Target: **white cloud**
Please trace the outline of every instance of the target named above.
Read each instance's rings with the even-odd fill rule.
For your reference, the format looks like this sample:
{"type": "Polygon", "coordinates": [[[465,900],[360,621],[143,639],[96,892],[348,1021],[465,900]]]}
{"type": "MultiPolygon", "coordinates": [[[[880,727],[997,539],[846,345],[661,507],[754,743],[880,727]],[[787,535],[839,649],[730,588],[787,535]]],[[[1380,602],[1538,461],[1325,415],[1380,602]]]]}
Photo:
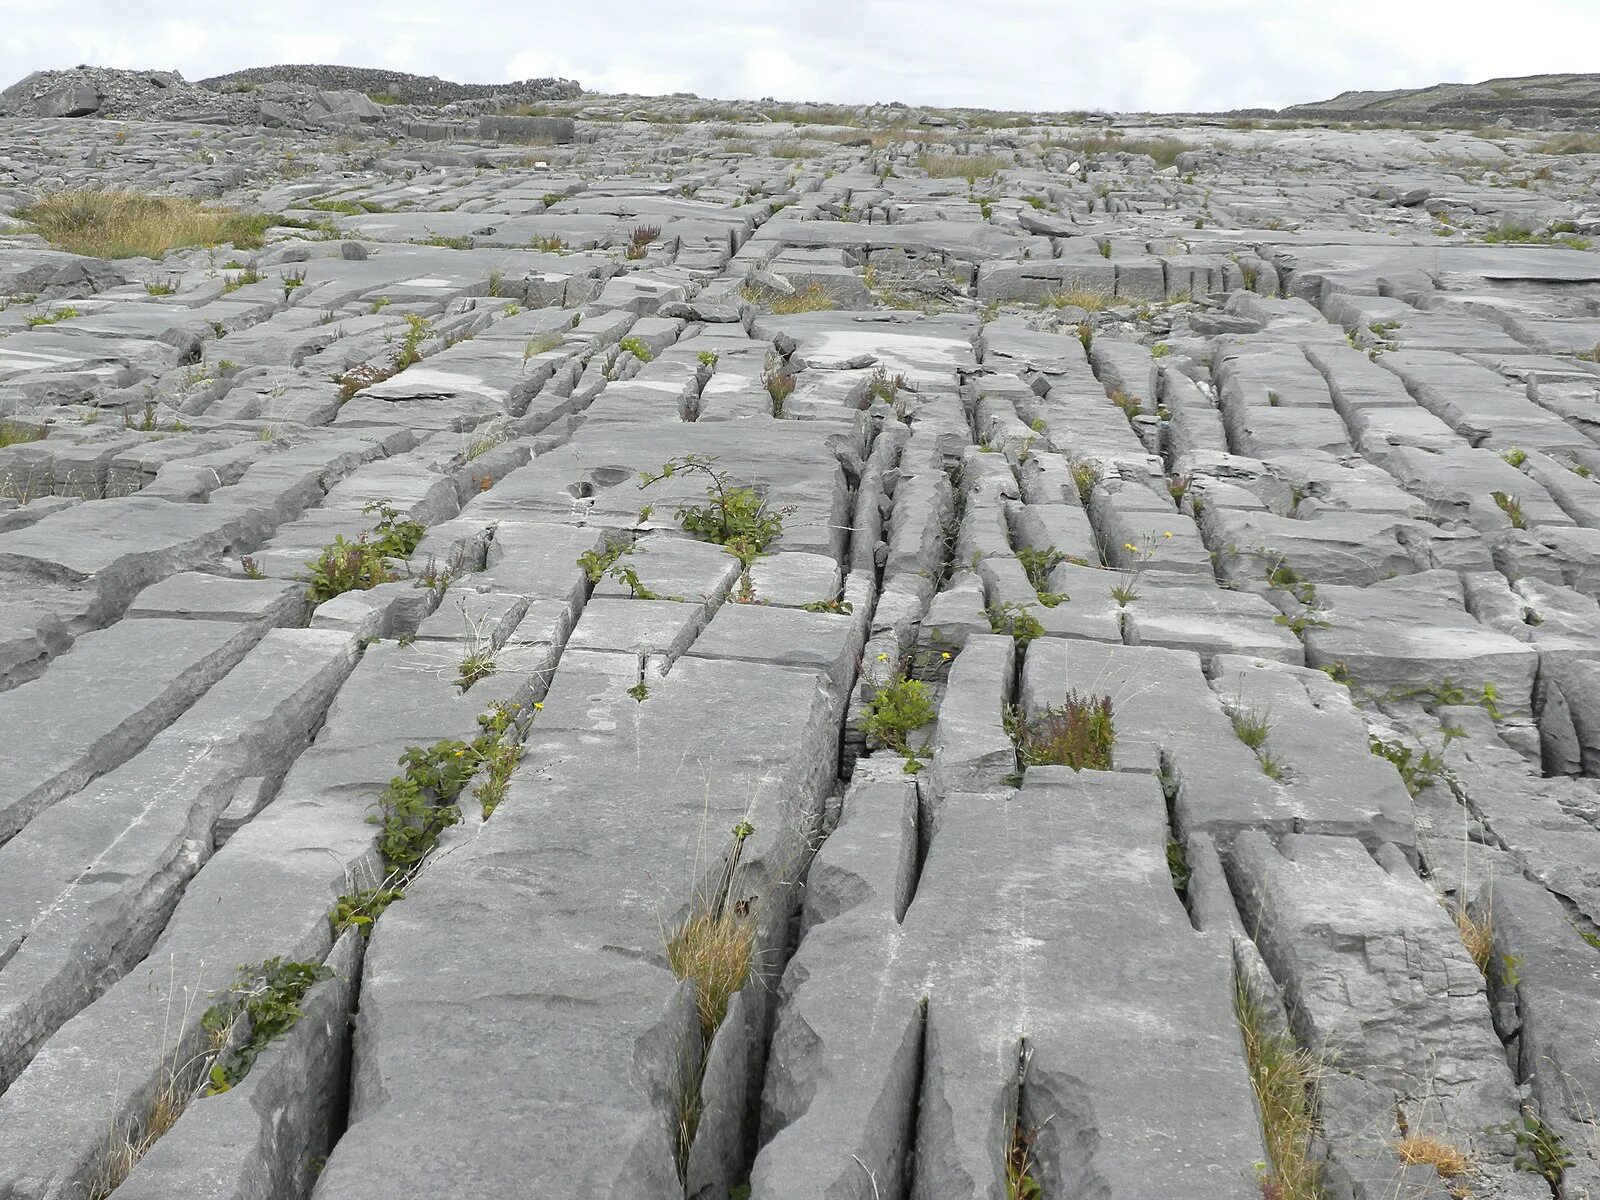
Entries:
{"type": "Polygon", "coordinates": [[[335,61],[400,69],[476,83],[552,74],[575,78],[591,89],[638,92],[693,91],[703,96],[967,104],[1017,108],[1210,109],[1284,105],[1358,88],[1394,88],[1526,73],[1586,70],[1600,41],[1600,5],[1593,0],[1522,0],[1512,21],[1487,0],[1429,3],[1403,0],[1124,0],[1090,5],[1077,0],[812,0],[803,8],[773,0],[702,0],[682,6],[631,0],[558,6],[519,0],[477,0],[470,8],[429,0],[281,0],[225,13],[200,0],[1,0],[0,87],[37,68],[93,64],[180,70],[190,79],[273,62],[335,61]]]}

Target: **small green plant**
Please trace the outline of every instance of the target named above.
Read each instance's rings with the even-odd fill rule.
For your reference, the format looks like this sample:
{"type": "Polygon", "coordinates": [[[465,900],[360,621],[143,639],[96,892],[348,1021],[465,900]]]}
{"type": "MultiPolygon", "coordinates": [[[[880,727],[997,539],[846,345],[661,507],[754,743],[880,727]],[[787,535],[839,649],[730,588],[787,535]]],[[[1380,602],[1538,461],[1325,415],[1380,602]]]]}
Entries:
{"type": "Polygon", "coordinates": [[[1564,1172],[1575,1164],[1573,1158],[1563,1139],[1537,1113],[1525,1111],[1520,1120],[1490,1127],[1489,1132],[1508,1134],[1515,1140],[1516,1148],[1513,1164],[1516,1170],[1539,1175],[1559,1195],[1564,1172]]]}
{"type": "Polygon", "coordinates": [[[730,473],[718,468],[716,456],[686,454],[669,460],[656,472],[642,472],[639,487],[643,489],[676,476],[697,477],[705,480],[706,504],[683,503],[678,506],[674,515],[684,530],[706,541],[725,546],[746,566],[781,536],[784,517],[793,512],[792,508],[773,509],[754,487],[736,484],[730,473]]]}
{"type": "Polygon", "coordinates": [[[641,225],[633,228],[630,232],[628,242],[624,252],[624,258],[632,260],[643,259],[647,255],[648,246],[659,239],[662,231],[660,226],[648,225],[641,225]]]}
{"type": "Polygon", "coordinates": [[[701,366],[714,369],[719,361],[719,356],[717,352],[708,350],[698,352],[697,360],[701,366]]]}
{"type": "Polygon", "coordinates": [[[258,562],[251,556],[242,556],[240,560],[241,571],[247,579],[258,580],[266,578],[258,562]]]}
{"type": "Polygon", "coordinates": [[[766,307],[776,315],[791,315],[813,311],[831,310],[837,307],[836,298],[819,283],[813,282],[806,287],[787,294],[774,289],[745,284],[739,288],[739,295],[748,302],[766,307]]]}
{"type": "Polygon", "coordinates": [[[642,679],[631,687],[626,690],[626,694],[637,702],[642,703],[649,698],[650,690],[646,682],[642,679]]]}
{"type": "Polygon", "coordinates": [[[1259,1189],[1263,1200],[1322,1200],[1321,1164],[1311,1148],[1318,1132],[1317,1108],[1324,1062],[1320,1057],[1298,1046],[1290,1032],[1269,1019],[1265,1006],[1255,999],[1242,980],[1235,984],[1234,1010],[1244,1046],[1246,1061],[1261,1121],[1268,1161],[1260,1165],[1259,1189]]]}
{"type": "Polygon", "coordinates": [[[332,977],[331,969],[320,963],[288,962],[274,956],[258,965],[239,966],[237,982],[202,1015],[202,1027],[211,1034],[215,1048],[221,1052],[210,1069],[209,1095],[227,1091],[243,1079],[261,1052],[274,1040],[290,1031],[303,1015],[301,1002],[313,983],[332,977]],[[248,1038],[238,1047],[226,1049],[234,1026],[241,1016],[248,1020],[248,1038]]]}
{"type": "Polygon", "coordinates": [[[1174,838],[1169,837],[1166,842],[1165,855],[1170,875],[1173,881],[1174,888],[1181,896],[1186,895],[1192,875],[1192,871],[1188,863],[1184,843],[1174,838]]]}
{"type": "Polygon", "coordinates": [[[1418,757],[1412,748],[1397,740],[1388,740],[1373,735],[1369,740],[1369,748],[1372,753],[1389,761],[1395,766],[1408,793],[1414,797],[1442,777],[1449,779],[1449,771],[1442,757],[1431,751],[1425,751],[1418,757]]]}
{"type": "Polygon", "coordinates": [[[1270,731],[1270,722],[1267,712],[1251,707],[1244,707],[1242,702],[1237,701],[1229,707],[1229,714],[1233,729],[1240,741],[1253,751],[1258,751],[1263,746],[1270,731]]]}
{"type": "Polygon", "coordinates": [[[898,395],[901,390],[907,387],[908,382],[903,374],[890,375],[885,368],[879,367],[869,376],[862,407],[868,407],[875,400],[880,400],[892,406],[896,405],[898,395]]]}
{"type": "Polygon", "coordinates": [[[339,897],[330,911],[329,918],[333,933],[336,938],[348,928],[357,929],[364,936],[369,936],[374,924],[391,903],[404,898],[404,888],[381,886],[363,889],[339,897]]]}
{"type": "Polygon", "coordinates": [[[1511,447],[1501,453],[1501,458],[1510,465],[1520,469],[1527,460],[1526,452],[1516,447],[1511,447]]]}
{"type": "Polygon", "coordinates": [[[65,306],[45,312],[27,316],[24,321],[29,329],[50,325],[77,317],[79,313],[76,308],[69,306],[65,306]]]}
{"type": "Polygon", "coordinates": [[[906,757],[908,773],[915,773],[920,767],[920,756],[914,752],[908,741],[909,734],[935,720],[936,711],[925,683],[898,675],[880,688],[866,704],[860,722],[861,732],[906,757]]]}
{"type": "Polygon", "coordinates": [[[399,558],[409,558],[426,534],[426,527],[421,523],[408,518],[402,518],[399,511],[386,498],[365,503],[362,510],[364,515],[378,514],[378,518],[373,531],[374,545],[382,554],[399,558]]]}
{"type": "Polygon", "coordinates": [[[1006,1200],[1044,1200],[1044,1191],[1035,1174],[1033,1150],[1038,1134],[1036,1129],[1025,1128],[1019,1120],[1014,1124],[1011,1138],[1006,1148],[1005,1167],[1006,1200]]]}
{"type": "Polygon", "coordinates": [[[398,577],[390,568],[386,556],[362,534],[353,541],[348,541],[340,534],[324,548],[319,557],[307,563],[308,575],[301,577],[309,583],[308,602],[313,607],[344,593],[355,590],[368,590],[382,583],[395,581],[398,577]]]}
{"type": "Polygon", "coordinates": [[[576,562],[584,571],[589,583],[597,583],[610,572],[621,557],[633,553],[634,547],[632,543],[624,540],[608,537],[599,549],[586,551],[577,557],[576,562]]]}
{"type": "Polygon", "coordinates": [[[853,606],[850,601],[834,598],[806,602],[800,606],[804,611],[816,613],[827,613],[839,615],[847,615],[853,612],[853,606]]]}
{"type": "Polygon", "coordinates": [[[474,649],[464,657],[458,668],[457,684],[463,692],[469,690],[474,684],[495,674],[498,668],[494,648],[491,645],[474,649]]]}
{"type": "Polygon", "coordinates": [[[1110,397],[1111,403],[1120,409],[1130,422],[1143,413],[1143,403],[1140,398],[1128,395],[1120,389],[1115,389],[1110,397]]]}
{"type": "Polygon", "coordinates": [[[41,440],[46,436],[46,427],[26,425],[0,421],[0,448],[41,440]]]}
{"type": "Polygon", "coordinates": [[[405,369],[421,360],[420,344],[431,332],[431,325],[426,319],[417,314],[405,314],[406,329],[402,336],[399,350],[394,359],[395,373],[405,369]]]}
{"type": "Polygon", "coordinates": [[[1082,504],[1088,508],[1095,488],[1099,485],[1103,477],[1099,464],[1086,460],[1073,460],[1070,465],[1070,472],[1082,504]]]}
{"type": "Polygon", "coordinates": [[[1491,497],[1499,508],[1504,512],[1513,528],[1520,529],[1525,529],[1527,525],[1526,517],[1522,506],[1518,498],[1503,491],[1496,490],[1491,493],[1491,497]]]}
{"type": "Polygon", "coordinates": [[[621,339],[619,345],[621,351],[632,355],[642,363],[650,363],[655,355],[641,338],[629,336],[621,339]]]}
{"type": "MultiPolygon", "coordinates": [[[[479,802],[483,819],[489,818],[507,795],[511,774],[522,758],[525,709],[513,701],[494,701],[488,710],[476,717],[481,733],[474,739],[472,747],[483,769],[483,777],[473,789],[473,795],[479,802]]],[[[532,707],[535,712],[543,706],[536,701],[532,707]]]]}
{"type": "Polygon", "coordinates": [[[284,272],[280,277],[285,300],[289,299],[293,291],[306,283],[307,274],[305,270],[284,272]]]}
{"type": "Polygon", "coordinates": [[[1011,602],[991,604],[984,610],[993,633],[1010,635],[1014,640],[1018,650],[1024,650],[1031,642],[1044,634],[1044,626],[1027,606],[1011,602]]]}
{"type": "Polygon", "coordinates": [[[175,276],[164,281],[149,282],[144,285],[147,293],[153,297],[160,297],[175,294],[178,290],[175,276]]]}
{"type": "Polygon", "coordinates": [[[398,759],[405,773],[392,778],[372,807],[376,810],[368,815],[368,821],[381,827],[377,846],[391,870],[410,872],[427,856],[444,830],[460,821],[461,815],[456,800],[480,764],[478,754],[469,744],[458,740],[443,740],[430,748],[408,747],[398,759]]]}
{"type": "Polygon", "coordinates": [[[1031,547],[1025,547],[1017,551],[1017,558],[1044,607],[1052,608],[1069,599],[1068,595],[1051,591],[1049,587],[1049,574],[1054,567],[1065,561],[1067,556],[1053,546],[1042,549],[1031,547]]]}
{"type": "Polygon", "coordinates": [[[776,359],[769,359],[763,374],[763,382],[769,396],[772,416],[780,419],[784,417],[786,401],[793,393],[797,385],[797,378],[793,373],[782,371],[776,359]]]}

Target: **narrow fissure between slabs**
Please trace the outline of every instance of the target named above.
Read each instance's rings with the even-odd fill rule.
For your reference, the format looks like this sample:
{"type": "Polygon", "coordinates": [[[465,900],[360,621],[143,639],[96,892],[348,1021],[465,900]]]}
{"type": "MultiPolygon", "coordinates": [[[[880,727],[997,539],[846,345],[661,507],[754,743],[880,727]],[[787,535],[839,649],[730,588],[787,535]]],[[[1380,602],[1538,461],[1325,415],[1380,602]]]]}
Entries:
{"type": "Polygon", "coordinates": [[[1188,860],[1186,842],[1177,822],[1176,803],[1178,780],[1173,759],[1169,751],[1164,748],[1159,751],[1159,770],[1158,779],[1163,792],[1166,816],[1165,847],[1166,862],[1174,891],[1189,917],[1192,928],[1199,930],[1189,892],[1191,872],[1188,860]]]}

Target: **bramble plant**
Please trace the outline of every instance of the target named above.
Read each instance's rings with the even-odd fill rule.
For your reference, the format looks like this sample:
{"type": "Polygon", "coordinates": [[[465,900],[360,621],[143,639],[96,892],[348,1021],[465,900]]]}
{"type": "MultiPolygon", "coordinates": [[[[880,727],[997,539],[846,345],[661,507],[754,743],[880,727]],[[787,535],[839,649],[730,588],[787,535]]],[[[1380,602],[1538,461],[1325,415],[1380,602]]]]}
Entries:
{"type": "Polygon", "coordinates": [[[1015,641],[1018,650],[1025,649],[1032,641],[1044,634],[1043,625],[1028,607],[1011,602],[989,606],[984,610],[993,633],[1010,635],[1015,641]]]}
{"type": "Polygon", "coordinates": [[[286,962],[276,956],[256,965],[239,966],[238,979],[225,995],[202,1014],[202,1027],[211,1034],[217,1050],[223,1050],[239,1017],[248,1018],[249,1037],[242,1045],[220,1054],[211,1067],[207,1095],[227,1091],[243,1079],[261,1052],[275,1039],[290,1031],[303,1015],[300,1003],[312,984],[331,977],[332,971],[322,963],[286,962]]]}

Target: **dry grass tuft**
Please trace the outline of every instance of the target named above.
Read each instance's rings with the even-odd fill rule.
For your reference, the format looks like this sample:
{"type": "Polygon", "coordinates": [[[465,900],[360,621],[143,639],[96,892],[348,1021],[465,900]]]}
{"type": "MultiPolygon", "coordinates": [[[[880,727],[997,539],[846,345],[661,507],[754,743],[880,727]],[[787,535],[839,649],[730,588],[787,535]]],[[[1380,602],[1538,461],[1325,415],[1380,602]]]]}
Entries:
{"type": "Polygon", "coordinates": [[[278,218],[214,207],[189,197],[152,195],[114,188],[84,188],[59,192],[41,199],[17,213],[51,243],[70,252],[101,258],[160,257],[172,249],[228,243],[240,248],[260,247],[265,232],[278,218]]]}
{"type": "Polygon", "coordinates": [[[153,1100],[141,1130],[131,1122],[127,1127],[114,1130],[104,1157],[89,1183],[88,1200],[106,1200],[122,1185],[145,1154],[173,1127],[184,1110],[190,1097],[182,1090],[176,1077],[168,1073],[153,1100]]]}
{"type": "MultiPolygon", "coordinates": [[[[1469,1153],[1449,1142],[1429,1134],[1415,1133],[1406,1135],[1393,1144],[1402,1164],[1432,1166],[1440,1178],[1446,1181],[1460,1180],[1476,1173],[1476,1166],[1469,1153]]],[[[1458,1184],[1448,1188],[1453,1196],[1464,1196],[1467,1190],[1458,1184]]]]}
{"type": "Polygon", "coordinates": [[[818,283],[813,283],[788,295],[769,289],[747,284],[740,288],[740,295],[749,302],[764,306],[776,315],[790,315],[814,311],[836,309],[836,298],[818,283]]]}
{"type": "Polygon", "coordinates": [[[1464,903],[1457,902],[1450,910],[1463,943],[1478,968],[1487,977],[1490,965],[1493,960],[1493,934],[1492,915],[1486,912],[1479,918],[1475,918],[1464,903]]]}
{"type": "Polygon", "coordinates": [[[1092,312],[1099,311],[1111,306],[1114,302],[1114,296],[1110,290],[1075,284],[1070,284],[1062,290],[1045,295],[1040,301],[1041,306],[1049,308],[1077,308],[1092,312]]]}
{"type": "Polygon", "coordinates": [[[977,178],[991,176],[1015,164],[1010,158],[995,154],[960,155],[924,153],[918,155],[917,164],[930,178],[977,178]]]}
{"type": "Polygon", "coordinates": [[[692,915],[679,931],[668,940],[666,949],[669,966],[678,978],[694,980],[697,990],[697,1008],[703,1034],[707,1045],[725,1017],[732,996],[744,986],[751,970],[754,933],[753,923],[725,911],[718,915],[702,912],[692,915]]]}
{"type": "Polygon", "coordinates": [[[1311,1143],[1317,1127],[1316,1111],[1317,1095],[1324,1063],[1322,1058],[1300,1047],[1288,1032],[1271,1027],[1266,1011],[1241,982],[1235,989],[1235,1014],[1241,1032],[1252,1085],[1257,1100],[1270,1166],[1261,1181],[1262,1194],[1277,1200],[1320,1200],[1320,1167],[1311,1155],[1311,1143]]]}

